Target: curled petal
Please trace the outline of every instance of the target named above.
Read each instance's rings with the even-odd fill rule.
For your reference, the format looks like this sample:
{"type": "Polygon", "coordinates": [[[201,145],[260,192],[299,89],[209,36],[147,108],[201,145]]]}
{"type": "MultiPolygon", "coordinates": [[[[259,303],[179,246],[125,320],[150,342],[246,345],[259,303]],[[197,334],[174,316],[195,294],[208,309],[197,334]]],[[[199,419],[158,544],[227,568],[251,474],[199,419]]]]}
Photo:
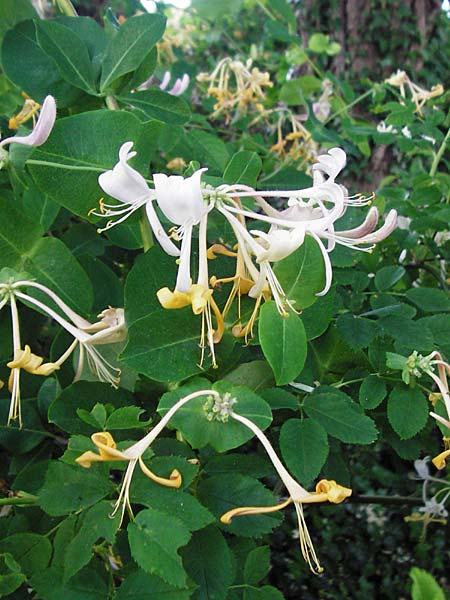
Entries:
{"type": "Polygon", "coordinates": [[[55,122],[56,116],[56,104],[55,99],[51,96],[47,96],[44,101],[36,125],[30,134],[26,136],[15,136],[6,138],[0,142],[0,148],[7,144],[14,143],[36,147],[45,143],[49,136],[55,122]]]}
{"type": "Polygon", "coordinates": [[[165,90],[167,87],[170,81],[171,77],[170,71],[165,71],[163,78],[159,86],[161,90],[165,90]]]}
{"type": "Polygon", "coordinates": [[[447,459],[450,457],[450,450],[446,450],[438,455],[434,458],[433,457],[432,461],[435,467],[439,470],[441,470],[445,468],[447,459]]]}
{"type": "Polygon", "coordinates": [[[378,209],[375,207],[371,207],[367,214],[366,218],[362,224],[352,229],[337,232],[337,235],[344,236],[353,239],[360,238],[372,233],[378,223],[379,217],[378,209]]]}
{"type": "Polygon", "coordinates": [[[141,201],[144,203],[151,195],[151,191],[148,187],[143,176],[134,169],[128,165],[128,161],[136,155],[136,152],[130,150],[134,143],[130,141],[123,144],[119,151],[119,162],[115,165],[113,169],[101,174],[98,179],[100,185],[107,194],[127,204],[135,204],[141,201]]]}
{"type": "Polygon", "coordinates": [[[230,524],[234,517],[245,516],[259,514],[265,514],[278,511],[288,506],[292,501],[291,497],[287,499],[287,500],[278,504],[273,506],[247,507],[239,507],[230,510],[225,513],[220,517],[220,521],[225,524],[230,524]]]}
{"type": "Polygon", "coordinates": [[[182,484],[182,477],[180,473],[177,469],[172,470],[169,478],[167,479],[159,476],[153,473],[145,464],[141,455],[138,460],[142,471],[146,476],[156,483],[157,483],[166,487],[170,487],[174,488],[179,489],[182,484]]]}
{"type": "Polygon", "coordinates": [[[99,432],[92,435],[91,439],[94,444],[99,450],[98,454],[91,451],[87,451],[74,460],[82,467],[89,468],[92,462],[117,461],[120,460],[128,460],[128,457],[122,452],[118,450],[115,442],[112,436],[109,432],[99,432]]]}
{"type": "Polygon", "coordinates": [[[190,81],[189,75],[185,74],[183,74],[182,78],[178,78],[175,83],[171,90],[168,91],[169,94],[176,96],[178,96],[184,93],[187,89],[189,85],[190,81]]]}
{"type": "Polygon", "coordinates": [[[359,243],[367,243],[371,244],[380,242],[389,236],[395,229],[397,225],[397,214],[396,210],[390,210],[387,216],[383,225],[379,230],[364,237],[360,238],[359,243]]]}

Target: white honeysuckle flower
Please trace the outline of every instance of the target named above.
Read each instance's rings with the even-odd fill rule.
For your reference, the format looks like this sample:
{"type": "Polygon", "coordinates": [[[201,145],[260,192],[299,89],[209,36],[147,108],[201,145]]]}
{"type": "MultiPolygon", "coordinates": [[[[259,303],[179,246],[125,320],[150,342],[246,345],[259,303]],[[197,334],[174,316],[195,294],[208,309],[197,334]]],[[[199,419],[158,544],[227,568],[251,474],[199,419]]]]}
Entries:
{"type": "Polygon", "coordinates": [[[79,350],[78,364],[74,380],[80,379],[86,357],[91,372],[101,381],[109,383],[117,388],[120,380],[120,369],[108,362],[97,349],[96,346],[123,342],[127,334],[123,309],[108,308],[99,315],[99,322],[91,323],[76,313],[56,294],[46,286],[31,280],[23,279],[0,284],[0,310],[9,302],[11,313],[13,341],[13,360],[6,365],[11,369],[9,384],[11,399],[8,423],[17,418],[22,426],[20,403],[20,373],[22,369],[34,375],[48,376],[58,369],[72,354],[77,346],[79,350]],[[27,344],[22,350],[17,299],[41,311],[65,329],[74,339],[67,350],[55,362],[45,363],[43,358],[32,353],[27,344]],[[31,296],[22,289],[35,288],[44,293],[52,302],[48,304],[31,296]],[[54,303],[65,316],[54,310],[54,303]]]}
{"type": "Polygon", "coordinates": [[[36,124],[31,133],[25,136],[14,136],[6,138],[0,141],[0,149],[7,144],[15,143],[23,145],[36,147],[45,143],[51,132],[56,119],[56,104],[55,99],[51,96],[47,96],[44,101],[40,111],[39,117],[36,124]]]}
{"type": "Polygon", "coordinates": [[[229,524],[233,518],[240,516],[270,513],[284,508],[293,502],[296,510],[298,521],[300,548],[303,556],[313,573],[319,573],[323,571],[318,559],[306,525],[302,505],[315,503],[328,502],[335,504],[341,503],[352,494],[352,490],[338,484],[332,480],[322,480],[317,483],[315,492],[311,493],[301,486],[290,474],[282,463],[268,439],[261,429],[249,419],[236,413],[233,408],[234,402],[229,400],[226,405],[222,402],[220,414],[221,420],[225,419],[224,410],[228,416],[239,422],[252,431],[262,444],[289,494],[289,498],[285,501],[274,506],[268,506],[254,507],[250,506],[235,508],[222,515],[221,520],[224,524],[229,524]]]}
{"type": "Polygon", "coordinates": [[[156,475],[144,464],[143,455],[166,426],[179,409],[191,400],[203,396],[217,400],[221,396],[214,390],[202,390],[187,395],[174,404],[155,427],[140,440],[124,450],[118,450],[115,441],[109,432],[101,432],[93,434],[91,438],[99,453],[88,451],[79,456],[76,461],[81,467],[90,468],[92,462],[127,461],[128,465],[122,483],[118,499],[113,510],[112,517],[121,509],[121,524],[126,508],[133,515],[130,499],[130,489],[132,478],[135,468],[138,463],[143,473],[152,480],[167,487],[180,488],[183,479],[177,469],[173,470],[168,479],[156,475]]]}
{"type": "Polygon", "coordinates": [[[101,174],[98,180],[101,187],[110,196],[120,201],[120,204],[106,204],[101,200],[100,205],[100,211],[93,210],[89,213],[101,217],[119,217],[115,220],[110,220],[104,228],[97,231],[104,231],[124,221],[133,213],[141,207],[145,206],[147,216],[153,232],[157,240],[166,253],[172,256],[179,256],[180,251],[166,233],[159,220],[152,203],[155,199],[155,191],[149,188],[143,176],[129,165],[128,161],[136,155],[136,151],[130,151],[134,143],[130,141],[123,144],[119,151],[119,161],[113,169],[101,174]]]}
{"type": "Polygon", "coordinates": [[[377,126],[377,131],[380,133],[397,133],[397,130],[391,125],[386,125],[385,121],[380,121],[377,126]]]}
{"type": "Polygon", "coordinates": [[[165,90],[167,87],[170,81],[171,77],[170,71],[165,71],[163,78],[159,86],[159,87],[161,90],[165,90]]]}
{"type": "Polygon", "coordinates": [[[401,131],[401,132],[403,135],[405,137],[409,139],[413,138],[411,132],[407,126],[404,126],[401,131]]]}
{"type": "Polygon", "coordinates": [[[191,248],[193,227],[199,224],[211,209],[213,205],[209,205],[204,201],[201,186],[201,175],[207,169],[199,169],[191,176],[187,178],[176,175],[169,176],[159,173],[152,175],[155,187],[155,196],[159,207],[168,220],[178,226],[175,233],[181,241],[181,247],[176,287],[176,291],[183,293],[189,293],[191,285],[190,268],[191,248]]]}
{"type": "Polygon", "coordinates": [[[346,165],[347,160],[345,151],[337,147],[335,147],[330,149],[326,155],[320,155],[317,157],[317,161],[312,167],[314,184],[316,185],[324,182],[325,181],[333,182],[346,165]]]}
{"type": "Polygon", "coordinates": [[[189,75],[185,73],[181,78],[176,79],[176,80],[173,86],[169,91],[168,89],[168,93],[174,96],[178,96],[183,94],[187,89],[189,87],[190,79],[189,75]]]}

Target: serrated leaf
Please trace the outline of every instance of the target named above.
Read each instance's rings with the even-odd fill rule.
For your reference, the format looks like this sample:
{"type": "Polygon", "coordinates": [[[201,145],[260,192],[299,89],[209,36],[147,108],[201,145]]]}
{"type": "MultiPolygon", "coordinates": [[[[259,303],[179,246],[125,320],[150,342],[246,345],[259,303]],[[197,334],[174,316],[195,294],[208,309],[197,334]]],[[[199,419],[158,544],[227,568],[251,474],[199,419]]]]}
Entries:
{"type": "Polygon", "coordinates": [[[150,573],[158,576],[175,587],[185,587],[187,582],[186,574],[183,568],[181,558],[177,551],[181,547],[187,544],[191,536],[190,532],[180,520],[174,517],[153,509],[145,509],[140,512],[135,519],[128,526],[128,536],[131,553],[134,559],[141,568],[150,573]]]}
{"type": "Polygon", "coordinates": [[[418,433],[426,424],[428,417],[428,401],[422,392],[417,388],[413,388],[403,385],[397,385],[391,392],[388,399],[387,410],[387,414],[390,424],[401,439],[409,439],[418,433]]]}
{"type": "Polygon", "coordinates": [[[450,310],[450,299],[447,293],[439,289],[422,287],[420,288],[412,288],[406,291],[406,298],[415,304],[422,310],[429,312],[444,312],[450,310]]]}
{"type": "Polygon", "coordinates": [[[9,552],[18,563],[25,574],[30,578],[34,572],[44,569],[48,564],[50,560],[52,552],[52,547],[47,537],[33,533],[16,533],[5,538],[0,541],[0,553],[9,552]]]}
{"type": "Polygon", "coordinates": [[[346,314],[338,317],[336,324],[338,329],[346,343],[354,350],[365,348],[372,342],[378,331],[378,327],[377,322],[351,314],[346,314]]]}
{"type": "Polygon", "coordinates": [[[306,333],[302,322],[297,314],[290,312],[286,318],[280,315],[274,301],[269,301],[264,304],[260,311],[259,328],[259,338],[263,352],[273,371],[278,385],[284,385],[295,379],[302,371],[306,359],[307,349],[306,333]]]}
{"type": "Polygon", "coordinates": [[[422,351],[433,351],[433,337],[427,327],[417,321],[402,317],[393,315],[379,319],[379,323],[384,331],[396,340],[395,341],[408,349],[422,351]]]}
{"type": "Polygon", "coordinates": [[[118,589],[116,596],[116,600],[153,600],[187,600],[191,597],[192,589],[180,589],[173,586],[156,576],[139,569],[130,572],[118,589]]]}
{"type": "Polygon", "coordinates": [[[290,419],[283,424],[280,433],[280,438],[279,442],[282,455],[287,466],[295,478],[305,485],[309,483],[318,476],[328,456],[329,448],[327,434],[324,428],[317,422],[311,419],[290,419]]]}
{"type": "Polygon", "coordinates": [[[361,405],[366,409],[373,409],[378,407],[386,396],[387,392],[386,384],[379,378],[375,375],[370,375],[364,379],[359,390],[359,400],[361,405]]]}
{"type": "MultiPolygon", "coordinates": [[[[218,519],[229,510],[242,506],[273,506],[278,502],[273,494],[260,482],[255,478],[245,475],[232,473],[213,476],[201,482],[198,487],[198,494],[201,501],[218,519]]],[[[237,517],[229,524],[220,524],[221,528],[225,531],[246,537],[258,537],[263,534],[271,532],[282,520],[282,513],[275,512],[266,514],[237,517]]]]}
{"type": "Polygon", "coordinates": [[[56,461],[50,463],[46,475],[44,484],[39,492],[39,505],[46,513],[52,516],[60,516],[90,507],[106,496],[111,490],[111,485],[107,478],[99,477],[99,470],[89,470],[76,466],[72,466],[56,461]]]}
{"type": "Polygon", "coordinates": [[[256,548],[249,553],[246,559],[244,569],[244,580],[247,585],[255,585],[265,578],[271,568],[270,559],[270,550],[269,546],[261,546],[256,548]]]}
{"type": "Polygon", "coordinates": [[[90,508],[80,517],[81,525],[76,534],[70,542],[67,548],[64,561],[65,566],[64,571],[64,578],[66,582],[77,573],[91,560],[93,553],[93,544],[100,539],[104,539],[111,544],[114,542],[115,534],[120,524],[120,514],[116,514],[115,518],[111,518],[111,503],[107,501],[103,501],[90,508]]]}
{"type": "Polygon", "coordinates": [[[217,528],[211,526],[193,534],[187,547],[182,550],[183,561],[188,575],[198,586],[192,596],[192,600],[226,600],[229,587],[233,581],[233,571],[232,556],[224,537],[217,528]]]}
{"type": "Polygon", "coordinates": [[[377,271],[375,276],[374,281],[376,288],[380,291],[386,291],[392,287],[403,277],[406,272],[404,268],[399,266],[386,266],[377,271]]]}
{"type": "Polygon", "coordinates": [[[100,86],[102,91],[106,89],[119,77],[136,69],[149,51],[163,35],[165,27],[166,20],[161,14],[145,14],[128,18],[121,26],[116,34],[110,41],[103,60],[100,86]]]}
{"type": "Polygon", "coordinates": [[[305,399],[303,407],[308,416],[321,424],[328,434],[346,443],[357,444],[370,444],[377,438],[377,430],[374,421],[362,413],[358,406],[351,398],[341,391],[329,386],[321,386],[305,399]]]}

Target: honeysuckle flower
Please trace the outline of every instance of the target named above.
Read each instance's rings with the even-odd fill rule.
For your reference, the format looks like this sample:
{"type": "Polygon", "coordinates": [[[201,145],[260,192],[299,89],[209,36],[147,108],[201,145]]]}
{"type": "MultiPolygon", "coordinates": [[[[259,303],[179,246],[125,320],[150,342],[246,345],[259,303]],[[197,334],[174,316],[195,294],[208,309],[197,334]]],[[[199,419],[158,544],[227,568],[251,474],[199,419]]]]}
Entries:
{"type": "Polygon", "coordinates": [[[222,402],[216,411],[223,420],[225,410],[229,416],[242,424],[252,431],[262,444],[267,453],[279,476],[289,493],[289,499],[274,506],[256,507],[252,506],[235,508],[222,515],[221,521],[227,525],[235,517],[249,515],[270,513],[284,508],[293,502],[297,513],[298,521],[300,546],[303,557],[313,572],[318,573],[323,571],[318,559],[306,525],[302,505],[315,503],[328,502],[335,504],[341,503],[352,494],[352,490],[338,484],[333,480],[321,480],[317,483],[315,492],[309,492],[298,483],[290,474],[284,466],[266,436],[251,420],[236,413],[233,408],[233,403],[228,400],[226,405],[222,402]]]}
{"type": "Polygon", "coordinates": [[[428,100],[441,95],[444,93],[444,87],[440,84],[432,86],[431,90],[429,91],[421,87],[410,79],[406,72],[398,69],[397,72],[391,75],[389,78],[385,79],[385,83],[399,88],[400,94],[403,98],[406,98],[406,90],[408,89],[411,95],[411,100],[416,106],[416,112],[421,115],[423,107],[428,100]]]}
{"type": "Polygon", "coordinates": [[[179,488],[182,483],[182,476],[176,468],[172,471],[168,479],[156,475],[148,468],[143,459],[144,454],[179,409],[193,399],[203,396],[214,398],[220,398],[218,392],[211,390],[202,390],[187,395],[174,404],[157,425],[140,440],[124,450],[118,450],[115,441],[109,432],[102,432],[96,433],[91,436],[92,441],[99,452],[87,451],[77,458],[76,463],[85,468],[89,468],[93,462],[126,461],[128,462],[118,498],[111,516],[115,515],[121,507],[121,523],[124,516],[125,510],[128,509],[131,516],[133,515],[130,499],[130,486],[135,468],[138,463],[143,473],[155,482],[168,487],[179,488]]]}
{"type": "Polygon", "coordinates": [[[380,121],[377,126],[377,131],[380,133],[397,133],[397,129],[396,129],[390,124],[391,125],[386,125],[385,121],[380,121]]]}
{"type": "Polygon", "coordinates": [[[86,356],[90,371],[100,380],[117,387],[120,379],[120,370],[108,362],[97,349],[96,346],[121,342],[126,338],[126,329],[123,309],[110,308],[100,313],[98,322],[91,323],[76,313],[56,294],[49,288],[35,281],[19,278],[12,277],[8,283],[0,283],[0,309],[9,303],[11,312],[13,343],[13,359],[7,365],[11,370],[9,381],[9,388],[11,392],[11,399],[8,423],[17,418],[22,425],[20,406],[20,373],[22,369],[34,375],[48,376],[59,368],[72,354],[77,346],[79,349],[78,365],[75,375],[75,380],[80,378],[86,356]],[[74,338],[67,350],[55,362],[45,362],[44,358],[32,353],[28,344],[22,349],[21,340],[17,299],[36,308],[54,320],[74,338]],[[24,291],[29,288],[38,289],[51,299],[51,305],[33,297],[24,291]],[[63,316],[53,308],[53,303],[62,311],[63,316]]]}
{"type": "MultiPolygon", "coordinates": [[[[159,86],[160,90],[166,91],[170,94],[176,96],[183,94],[189,86],[190,78],[188,74],[183,74],[181,78],[177,78],[173,86],[170,90],[166,90],[169,84],[171,79],[171,75],[170,71],[166,71],[163,76],[163,78],[159,86]]],[[[140,91],[149,89],[155,82],[155,78],[153,75],[149,78],[138,87],[137,90],[140,91]]]]}
{"type": "MultiPolygon", "coordinates": [[[[41,108],[38,120],[31,133],[25,136],[14,136],[6,138],[0,141],[0,148],[8,144],[15,143],[35,147],[44,144],[49,136],[54,124],[56,117],[56,106],[55,99],[51,96],[47,96],[41,108]]],[[[40,107],[40,105],[31,100],[26,100],[24,109],[17,115],[10,120],[10,127],[15,129],[21,124],[33,116],[40,107]],[[29,102],[33,102],[33,106],[29,108],[29,102]]]]}
{"type": "Polygon", "coordinates": [[[209,82],[207,94],[217,99],[211,118],[215,118],[224,113],[228,124],[230,117],[231,110],[236,109],[236,117],[245,112],[251,104],[260,112],[264,109],[262,103],[265,99],[265,88],[273,86],[268,72],[262,72],[257,68],[252,66],[252,60],[248,59],[245,64],[238,60],[234,60],[230,57],[226,57],[219,62],[211,73],[200,73],[197,77],[198,82],[209,82]]]}

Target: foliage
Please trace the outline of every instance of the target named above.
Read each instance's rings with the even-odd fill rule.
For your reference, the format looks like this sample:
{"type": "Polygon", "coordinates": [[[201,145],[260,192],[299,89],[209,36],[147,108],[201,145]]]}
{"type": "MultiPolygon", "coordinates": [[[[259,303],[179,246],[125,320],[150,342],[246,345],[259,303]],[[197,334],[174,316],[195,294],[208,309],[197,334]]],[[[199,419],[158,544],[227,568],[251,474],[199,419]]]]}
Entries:
{"type": "MultiPolygon", "coordinates": [[[[327,67],[343,50],[331,32],[314,31],[304,46],[297,32],[297,3],[283,0],[234,0],[225,6],[198,0],[182,15],[158,2],[156,14],[134,14],[137,2],[117,3],[94,17],[72,15],[70,3],[58,1],[51,19],[41,19],[28,0],[6,0],[0,4],[1,69],[0,124],[3,138],[28,135],[47,95],[56,98],[57,119],[45,141],[0,146],[0,378],[1,511],[0,596],[15,598],[69,599],[277,600],[284,598],[400,597],[411,569],[412,598],[443,598],[448,581],[447,529],[448,481],[425,462],[415,463],[423,488],[412,476],[413,462],[426,455],[439,455],[448,432],[443,364],[450,360],[449,236],[448,92],[432,74],[417,82],[412,73],[395,74],[386,81],[337,77],[327,67]],[[322,184],[343,199],[348,187],[336,234],[330,223],[317,234],[307,227],[288,251],[267,258],[270,217],[298,201],[304,223],[332,212],[313,191],[322,184]],[[210,207],[206,234],[203,213],[194,224],[191,261],[163,251],[185,243],[193,222],[168,218],[180,196],[194,198],[194,182],[210,207]],[[326,494],[319,484],[303,511],[325,573],[315,578],[301,558],[297,536],[309,565],[318,570],[298,512],[303,510],[292,489],[314,488],[314,480],[329,481],[345,504],[316,505],[326,494]],[[144,198],[116,196],[111,182],[121,146],[144,198]],[[181,175],[165,209],[156,192],[160,173],[181,175]],[[379,147],[389,148],[389,174],[376,183],[370,162],[379,147]],[[188,268],[188,285],[201,280],[205,263],[210,270],[200,294],[177,290],[182,269],[188,268]],[[269,508],[289,494],[293,502],[286,512],[239,512],[241,506],[269,508]],[[296,488],[266,450],[270,441],[296,481],[296,488]],[[381,213],[387,224],[379,230],[361,224],[371,204],[368,220],[381,213]],[[349,164],[338,178],[340,155],[329,149],[343,148],[349,164]],[[258,294],[251,294],[263,272],[266,278],[258,294]]],[[[440,61],[430,44],[425,64],[440,61]]],[[[442,36],[448,36],[448,22],[441,17],[442,36]]]]}

